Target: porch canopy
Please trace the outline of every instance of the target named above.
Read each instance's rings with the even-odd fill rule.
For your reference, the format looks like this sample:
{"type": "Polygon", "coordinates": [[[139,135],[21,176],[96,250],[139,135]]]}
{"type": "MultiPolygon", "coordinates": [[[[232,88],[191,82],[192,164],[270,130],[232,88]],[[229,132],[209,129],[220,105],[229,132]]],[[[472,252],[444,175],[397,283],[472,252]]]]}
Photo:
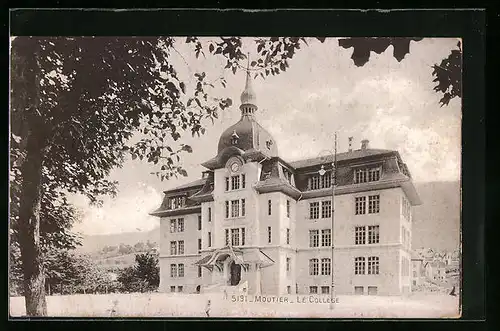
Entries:
{"type": "Polygon", "coordinates": [[[243,268],[247,269],[247,266],[251,264],[255,264],[263,268],[274,264],[274,261],[266,254],[259,249],[255,248],[234,248],[230,246],[226,246],[208,254],[198,261],[193,264],[202,266],[212,271],[214,266],[221,270],[223,261],[230,257],[233,259],[236,264],[240,264],[243,268]]]}

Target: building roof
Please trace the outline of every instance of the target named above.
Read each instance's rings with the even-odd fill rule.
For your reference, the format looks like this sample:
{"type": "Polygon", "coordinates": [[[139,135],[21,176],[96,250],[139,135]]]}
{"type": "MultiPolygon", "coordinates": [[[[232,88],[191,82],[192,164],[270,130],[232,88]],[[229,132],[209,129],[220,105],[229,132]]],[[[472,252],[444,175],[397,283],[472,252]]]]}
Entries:
{"type": "MultiPolygon", "coordinates": [[[[342,161],[366,157],[370,156],[374,156],[386,154],[397,153],[396,151],[384,149],[361,149],[337,154],[337,161],[342,161]]],[[[331,155],[319,157],[293,161],[289,162],[290,165],[295,168],[303,168],[323,164],[329,162],[333,162],[333,156],[331,155]]]]}
{"type": "Polygon", "coordinates": [[[169,190],[164,191],[164,193],[181,190],[190,188],[194,188],[199,186],[203,186],[206,182],[207,180],[206,178],[202,178],[182,185],[181,185],[169,190]]]}

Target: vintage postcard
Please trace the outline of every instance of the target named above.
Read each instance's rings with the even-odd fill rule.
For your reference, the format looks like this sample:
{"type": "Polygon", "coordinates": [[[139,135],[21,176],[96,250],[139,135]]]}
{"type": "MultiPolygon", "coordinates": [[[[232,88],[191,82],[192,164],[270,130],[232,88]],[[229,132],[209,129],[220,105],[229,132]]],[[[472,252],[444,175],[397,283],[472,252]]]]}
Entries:
{"type": "Polygon", "coordinates": [[[89,317],[125,317],[380,318],[457,318],[461,316],[461,241],[460,214],[462,41],[458,38],[186,37],[36,37],[11,36],[10,225],[10,316],[89,317]]]}

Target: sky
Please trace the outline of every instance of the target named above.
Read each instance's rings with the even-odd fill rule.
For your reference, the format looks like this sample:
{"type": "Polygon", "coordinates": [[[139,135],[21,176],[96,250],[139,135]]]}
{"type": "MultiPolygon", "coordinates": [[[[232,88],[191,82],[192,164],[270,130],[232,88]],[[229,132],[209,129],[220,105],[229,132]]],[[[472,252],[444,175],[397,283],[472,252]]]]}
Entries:
{"type": "MultiPolygon", "coordinates": [[[[334,131],[338,136],[338,151],[343,152],[348,150],[348,137],[352,136],[354,149],[359,148],[361,140],[368,139],[371,148],[397,149],[407,164],[415,182],[459,180],[461,153],[461,100],[455,97],[448,106],[440,107],[439,102],[441,95],[433,91],[432,65],[439,63],[456,47],[458,39],[452,38],[425,39],[419,42],[411,42],[409,54],[399,63],[393,56],[392,45],[382,54],[371,53],[370,60],[362,67],[356,67],[351,59],[352,49],[340,48],[337,38],[329,38],[323,43],[311,38],[308,47],[301,48],[290,62],[290,68],[278,75],[255,79],[253,85],[257,98],[256,120],[271,133],[278,146],[279,156],[288,161],[324,155],[326,150],[333,150],[334,131]]],[[[103,207],[90,207],[84,196],[72,195],[71,200],[83,213],[83,220],[73,228],[77,232],[89,235],[152,230],[159,225],[159,219],[147,214],[161,205],[163,191],[200,178],[203,167],[199,164],[216,156],[218,140],[222,132],[240,119],[240,96],[245,84],[245,73],[242,69],[235,74],[224,69],[225,60],[211,56],[195,58],[192,48],[181,37],[175,44],[176,52],[172,53],[171,60],[181,76],[193,76],[187,83],[188,89],[194,81],[194,72],[205,71],[210,80],[223,76],[228,80],[226,89],[216,86],[212,95],[230,97],[234,105],[219,114],[219,118],[213,124],[208,120],[205,134],[199,138],[187,134],[179,141],[193,146],[193,154],[183,154],[182,163],[189,176],[162,182],[151,173],[157,169],[145,161],[127,159],[123,167],[112,171],[110,179],[119,181],[119,192],[116,198],[105,197],[103,207]]],[[[255,58],[255,45],[252,38],[243,38],[243,50],[250,52],[250,58],[255,58]]],[[[204,42],[214,39],[204,38],[204,42]]]]}

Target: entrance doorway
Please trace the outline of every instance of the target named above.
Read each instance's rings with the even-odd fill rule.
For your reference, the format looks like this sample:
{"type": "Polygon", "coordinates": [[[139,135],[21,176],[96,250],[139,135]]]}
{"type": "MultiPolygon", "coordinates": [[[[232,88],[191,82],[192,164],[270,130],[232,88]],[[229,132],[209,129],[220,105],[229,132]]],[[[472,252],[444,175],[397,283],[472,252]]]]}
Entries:
{"type": "Polygon", "coordinates": [[[231,286],[235,286],[238,285],[241,279],[241,265],[237,264],[233,261],[230,264],[230,284],[231,286]]]}

